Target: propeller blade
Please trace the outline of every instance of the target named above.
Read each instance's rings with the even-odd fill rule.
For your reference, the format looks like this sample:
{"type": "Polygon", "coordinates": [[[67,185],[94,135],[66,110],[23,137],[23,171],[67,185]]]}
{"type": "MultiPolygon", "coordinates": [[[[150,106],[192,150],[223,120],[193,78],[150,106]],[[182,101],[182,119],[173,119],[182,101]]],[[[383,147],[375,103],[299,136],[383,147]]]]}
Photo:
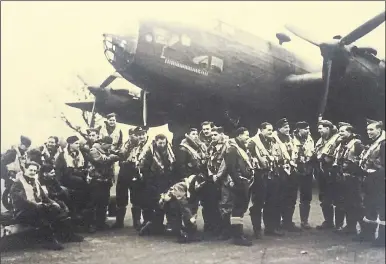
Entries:
{"type": "Polygon", "coordinates": [[[320,45],[320,43],[312,39],[311,37],[307,36],[307,34],[298,28],[294,26],[290,25],[285,25],[285,28],[292,33],[302,39],[314,45],[319,47],[320,45]]]}
{"type": "Polygon", "coordinates": [[[93,106],[92,108],[90,120],[89,124],[90,128],[93,128],[95,124],[95,112],[96,100],[94,100],[93,106]]]}
{"type": "Polygon", "coordinates": [[[318,119],[321,120],[323,119],[323,115],[325,111],[326,106],[329,92],[330,80],[332,65],[332,60],[328,60],[326,64],[327,68],[326,71],[325,82],[324,91],[320,106],[319,112],[318,119]]]}
{"type": "Polygon", "coordinates": [[[385,21],[385,11],[383,11],[383,12],[361,25],[355,29],[347,35],[341,39],[340,43],[344,45],[348,45],[354,42],[359,39],[373,30],[385,21]]]}
{"type": "Polygon", "coordinates": [[[86,82],[84,80],[80,75],[77,75],[77,78],[86,86],[88,86],[86,82]]]}
{"type": "Polygon", "coordinates": [[[143,91],[143,119],[144,127],[148,126],[147,125],[147,92],[143,91]]]}
{"type": "Polygon", "coordinates": [[[109,75],[111,76],[108,76],[104,82],[99,86],[102,88],[104,88],[111,84],[117,77],[118,76],[113,75],[109,75]]]}

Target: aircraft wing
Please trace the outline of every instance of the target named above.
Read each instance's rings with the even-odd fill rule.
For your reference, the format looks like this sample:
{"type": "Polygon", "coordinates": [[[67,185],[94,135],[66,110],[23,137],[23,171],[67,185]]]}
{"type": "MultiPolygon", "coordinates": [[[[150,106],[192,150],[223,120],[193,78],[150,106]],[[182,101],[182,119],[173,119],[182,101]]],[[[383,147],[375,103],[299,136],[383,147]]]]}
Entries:
{"type": "Polygon", "coordinates": [[[299,86],[317,84],[322,84],[323,82],[322,72],[318,72],[314,73],[311,73],[296,75],[293,74],[286,77],[284,81],[284,84],[287,85],[297,85],[299,86]]]}
{"type": "Polygon", "coordinates": [[[93,107],[93,102],[72,102],[70,103],[66,103],[66,105],[76,108],[86,111],[87,111],[91,112],[93,107]]]}

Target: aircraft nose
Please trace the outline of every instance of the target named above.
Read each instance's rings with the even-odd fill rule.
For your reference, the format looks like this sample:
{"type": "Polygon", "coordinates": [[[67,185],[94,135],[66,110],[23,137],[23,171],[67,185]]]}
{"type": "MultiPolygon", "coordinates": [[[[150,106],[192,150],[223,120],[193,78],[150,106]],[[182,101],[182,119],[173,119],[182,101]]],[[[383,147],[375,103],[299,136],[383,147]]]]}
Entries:
{"type": "Polygon", "coordinates": [[[105,33],[103,35],[104,39],[103,41],[104,45],[104,49],[105,55],[107,59],[115,68],[123,70],[132,64],[136,51],[138,42],[136,37],[134,36],[117,35],[113,34],[105,33]]]}

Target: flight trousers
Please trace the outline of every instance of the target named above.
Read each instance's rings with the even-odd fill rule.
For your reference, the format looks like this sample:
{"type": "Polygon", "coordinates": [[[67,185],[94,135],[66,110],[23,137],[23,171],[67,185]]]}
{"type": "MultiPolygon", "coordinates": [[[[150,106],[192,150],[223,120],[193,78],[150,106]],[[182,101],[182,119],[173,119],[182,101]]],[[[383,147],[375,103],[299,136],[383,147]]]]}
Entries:
{"type": "Polygon", "coordinates": [[[317,176],[319,192],[319,198],[320,204],[324,218],[324,225],[330,226],[334,226],[334,210],[333,206],[335,185],[335,177],[332,167],[325,167],[322,171],[319,167],[317,171],[317,176]]]}
{"type": "Polygon", "coordinates": [[[288,175],[286,172],[282,171],[280,173],[280,185],[279,189],[280,201],[280,215],[284,226],[292,225],[292,221],[295,208],[297,199],[298,187],[299,189],[298,175],[295,171],[288,175]]]}
{"type": "Polygon", "coordinates": [[[141,192],[143,188],[143,182],[139,178],[138,172],[133,163],[123,163],[120,168],[117,181],[116,188],[117,217],[117,222],[122,223],[122,225],[126,212],[126,208],[128,204],[129,196],[129,190],[130,192],[130,202],[132,206],[131,210],[132,212],[133,225],[137,228],[139,224],[141,217],[142,212],[141,207],[141,192]]]}
{"type": "Polygon", "coordinates": [[[278,176],[273,172],[269,171],[256,171],[255,174],[254,182],[251,187],[250,194],[251,192],[251,197],[252,205],[249,210],[254,232],[259,232],[261,229],[261,217],[263,212],[263,219],[266,232],[267,231],[273,231],[279,228],[280,222],[280,201],[279,197],[280,185],[280,180],[278,176]]]}
{"type": "Polygon", "coordinates": [[[219,224],[221,220],[220,208],[219,207],[220,199],[221,195],[220,191],[220,187],[212,181],[207,181],[203,186],[200,192],[200,203],[202,206],[202,212],[204,223],[204,230],[209,232],[213,232],[215,233],[219,231],[219,224]]]}
{"type": "Polygon", "coordinates": [[[97,228],[105,226],[107,210],[109,202],[110,196],[110,189],[112,186],[112,182],[108,181],[103,181],[91,180],[90,185],[91,193],[92,209],[93,213],[92,222],[97,228]]]}
{"type": "Polygon", "coordinates": [[[385,169],[381,169],[377,171],[372,173],[368,173],[364,180],[364,198],[363,202],[364,206],[364,217],[361,223],[361,235],[370,239],[374,239],[377,226],[377,224],[373,222],[376,221],[378,217],[381,222],[379,228],[378,241],[385,243],[385,169]]]}
{"type": "Polygon", "coordinates": [[[308,222],[310,211],[310,206],[312,199],[313,178],[313,174],[312,171],[308,171],[303,173],[297,173],[298,176],[299,188],[300,197],[299,202],[299,210],[301,222],[306,225],[308,222]]]}

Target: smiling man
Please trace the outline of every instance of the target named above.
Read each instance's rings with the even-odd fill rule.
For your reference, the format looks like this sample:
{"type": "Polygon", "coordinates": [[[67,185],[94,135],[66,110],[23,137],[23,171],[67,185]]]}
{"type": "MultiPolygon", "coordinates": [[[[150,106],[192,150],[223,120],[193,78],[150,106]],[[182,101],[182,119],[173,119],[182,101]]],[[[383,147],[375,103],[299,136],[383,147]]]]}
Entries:
{"type": "Polygon", "coordinates": [[[35,227],[43,228],[44,227],[48,229],[45,237],[47,242],[44,246],[49,249],[56,250],[61,250],[63,247],[58,240],[77,242],[83,241],[83,237],[74,234],[71,227],[68,216],[67,217],[68,212],[64,209],[56,202],[48,197],[46,193],[42,188],[38,178],[38,173],[40,169],[40,165],[34,162],[27,162],[25,165],[25,171],[18,173],[15,183],[12,185],[10,193],[12,199],[14,218],[20,223],[31,225],[35,227]]]}
{"type": "Polygon", "coordinates": [[[356,234],[356,223],[362,219],[361,210],[362,199],[361,196],[361,175],[359,167],[359,157],[363,150],[363,146],[359,136],[354,133],[354,128],[351,124],[343,122],[339,122],[339,142],[340,142],[335,151],[335,166],[337,170],[335,186],[336,191],[334,197],[336,228],[338,232],[350,234],[356,234]],[[343,223],[346,216],[346,225],[343,229],[343,223]]]}
{"type": "Polygon", "coordinates": [[[373,240],[373,246],[380,247],[385,247],[385,138],[385,132],[383,129],[383,123],[381,122],[368,119],[367,122],[367,133],[370,140],[370,143],[362,154],[360,162],[361,167],[366,176],[364,181],[365,187],[364,205],[365,209],[365,216],[361,225],[361,231],[357,238],[360,241],[369,241],[373,240]],[[378,235],[378,236],[375,240],[376,222],[378,216],[380,221],[378,235]]]}

